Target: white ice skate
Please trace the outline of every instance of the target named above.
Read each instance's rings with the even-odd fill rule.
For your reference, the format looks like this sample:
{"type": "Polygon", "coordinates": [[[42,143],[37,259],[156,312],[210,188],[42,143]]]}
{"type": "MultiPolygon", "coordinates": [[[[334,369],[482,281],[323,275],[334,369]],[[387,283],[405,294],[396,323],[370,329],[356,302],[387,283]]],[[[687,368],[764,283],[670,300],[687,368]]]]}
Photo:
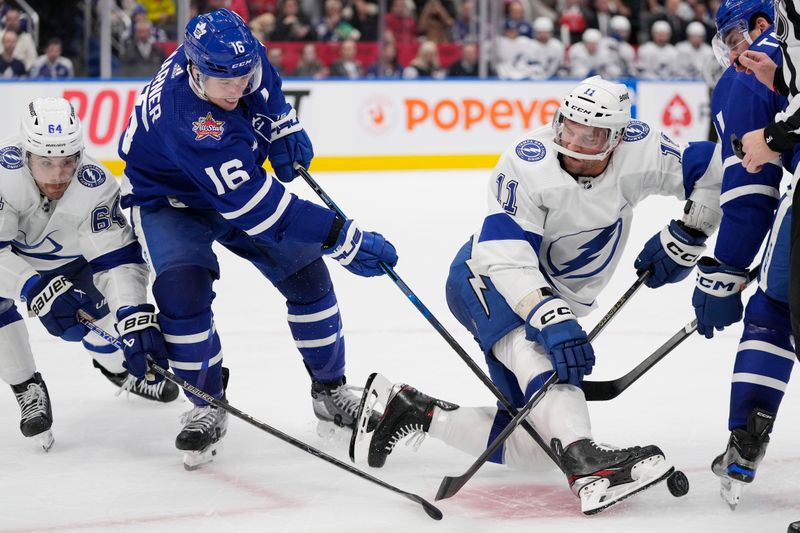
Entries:
{"type": "Polygon", "coordinates": [[[373,373],[369,377],[365,385],[355,419],[355,424],[350,442],[349,453],[351,460],[356,463],[366,462],[368,456],[371,434],[375,428],[374,421],[382,415],[388,403],[392,393],[393,384],[381,374],[373,373]]]}

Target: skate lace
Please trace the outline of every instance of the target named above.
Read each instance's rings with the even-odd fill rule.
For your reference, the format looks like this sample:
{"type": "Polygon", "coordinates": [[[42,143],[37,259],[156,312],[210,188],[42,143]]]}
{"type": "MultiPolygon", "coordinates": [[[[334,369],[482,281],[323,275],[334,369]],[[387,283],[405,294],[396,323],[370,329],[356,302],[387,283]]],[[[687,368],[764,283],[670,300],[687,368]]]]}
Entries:
{"type": "Polygon", "coordinates": [[[391,438],[387,444],[386,451],[391,452],[396,445],[402,440],[408,436],[412,437],[406,442],[406,446],[410,446],[415,453],[424,441],[426,436],[426,432],[421,424],[407,424],[400,427],[397,431],[391,438]]]}
{"type": "Polygon", "coordinates": [[[204,406],[197,406],[182,415],[180,421],[184,426],[183,431],[207,432],[216,424],[217,420],[215,413],[216,409],[209,405],[204,406]]]}
{"type": "Polygon", "coordinates": [[[358,387],[346,385],[342,385],[331,392],[331,398],[335,405],[351,417],[355,418],[360,403],[362,387],[358,387]]]}
{"type": "Polygon", "coordinates": [[[46,413],[47,399],[43,389],[39,384],[30,383],[24,392],[20,393],[15,393],[17,400],[21,407],[21,416],[22,422],[32,419],[42,414],[46,413]]]}
{"type": "Polygon", "coordinates": [[[166,384],[166,380],[153,384],[148,384],[146,380],[137,378],[129,374],[126,379],[115,394],[115,396],[119,396],[124,392],[138,391],[140,393],[157,399],[161,397],[164,388],[166,384]]]}

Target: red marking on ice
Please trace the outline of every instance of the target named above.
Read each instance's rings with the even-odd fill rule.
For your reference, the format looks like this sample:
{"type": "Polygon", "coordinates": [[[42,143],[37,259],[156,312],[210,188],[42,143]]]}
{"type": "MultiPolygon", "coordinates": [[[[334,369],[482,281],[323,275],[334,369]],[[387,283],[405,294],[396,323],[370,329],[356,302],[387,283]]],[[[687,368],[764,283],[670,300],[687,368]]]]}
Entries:
{"type": "Polygon", "coordinates": [[[525,485],[504,485],[484,485],[479,488],[465,489],[452,499],[452,503],[465,510],[465,514],[476,517],[515,520],[539,518],[558,518],[583,516],[580,510],[580,500],[565,486],[523,484],[525,485]]]}

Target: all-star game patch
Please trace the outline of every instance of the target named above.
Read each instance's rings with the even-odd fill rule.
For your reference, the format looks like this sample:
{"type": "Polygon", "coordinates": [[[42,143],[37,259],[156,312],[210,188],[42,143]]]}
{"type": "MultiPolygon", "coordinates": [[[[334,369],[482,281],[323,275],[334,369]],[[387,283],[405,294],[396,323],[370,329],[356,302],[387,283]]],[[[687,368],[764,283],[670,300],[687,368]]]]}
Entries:
{"type": "Polygon", "coordinates": [[[518,144],[515,150],[516,154],[522,159],[529,162],[535,162],[544,158],[546,154],[546,149],[543,143],[534,139],[527,139],[518,144]]]}
{"type": "Polygon", "coordinates": [[[0,149],[0,166],[10,170],[15,170],[21,168],[23,165],[23,160],[21,150],[16,146],[7,146],[0,149]]]}
{"type": "Polygon", "coordinates": [[[102,185],[106,180],[106,175],[100,167],[91,164],[83,166],[79,169],[77,175],[78,181],[86,187],[93,188],[102,185]]]}
{"type": "Polygon", "coordinates": [[[219,141],[224,131],[224,121],[216,121],[210,112],[204,117],[199,117],[197,121],[193,123],[192,131],[196,134],[195,140],[201,140],[206,138],[210,138],[219,141]]]}

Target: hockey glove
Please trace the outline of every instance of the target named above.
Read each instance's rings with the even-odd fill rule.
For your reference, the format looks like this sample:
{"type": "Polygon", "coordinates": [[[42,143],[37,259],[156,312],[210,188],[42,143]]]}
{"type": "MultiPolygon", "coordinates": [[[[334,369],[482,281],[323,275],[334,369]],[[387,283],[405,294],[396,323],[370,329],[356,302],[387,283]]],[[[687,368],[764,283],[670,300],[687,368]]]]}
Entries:
{"type": "Polygon", "coordinates": [[[530,312],[526,321],[526,338],[530,341],[538,343],[547,351],[560,382],[567,382],[573,385],[579,385],[585,375],[591,374],[595,359],[593,348],[589,342],[587,335],[578,323],[568,304],[561,299],[552,296],[542,300],[530,312]]]}
{"type": "MultiPolygon", "coordinates": [[[[154,306],[150,304],[142,304],[120,308],[117,312],[117,322],[116,327],[123,345],[123,350],[125,361],[124,366],[130,374],[141,379],[147,374],[148,366],[147,359],[150,358],[155,364],[164,369],[169,369],[167,352],[156,315],[154,306]]],[[[164,378],[159,374],[155,374],[154,383],[159,382],[164,378]]]]}
{"type": "Polygon", "coordinates": [[[742,269],[722,264],[712,257],[704,257],[699,260],[696,287],[693,294],[692,300],[697,320],[697,329],[699,333],[710,339],[714,334],[714,329],[721,331],[725,327],[735,323],[742,319],[743,311],[741,292],[747,282],[747,272],[742,269]]]}
{"type": "Polygon", "coordinates": [[[311,140],[299,124],[293,108],[284,116],[273,118],[270,127],[268,157],[278,179],[283,182],[291,182],[297,175],[293,165],[298,163],[307,169],[314,155],[311,140]]]}
{"type": "Polygon", "coordinates": [[[26,302],[30,314],[39,318],[44,326],[50,334],[72,342],[80,341],[88,333],[88,329],[78,321],[77,312],[82,309],[90,314],[94,309],[94,302],[81,290],[77,288],[64,276],[58,276],[52,279],[42,278],[25,285],[23,289],[22,297],[26,302]]]}
{"type": "Polygon", "coordinates": [[[328,254],[351,272],[360,276],[369,277],[380,275],[384,273],[379,263],[383,262],[391,267],[397,265],[398,257],[394,246],[380,234],[375,232],[364,232],[359,229],[353,220],[346,220],[341,227],[334,245],[328,248],[323,247],[323,253],[328,254]]]}
{"type": "Polygon", "coordinates": [[[651,288],[657,288],[667,284],[678,282],[686,278],[705,249],[705,243],[707,236],[701,231],[689,228],[679,221],[673,219],[668,226],[649,239],[635,261],[635,267],[638,275],[649,269],[651,273],[644,284],[651,288]]]}

